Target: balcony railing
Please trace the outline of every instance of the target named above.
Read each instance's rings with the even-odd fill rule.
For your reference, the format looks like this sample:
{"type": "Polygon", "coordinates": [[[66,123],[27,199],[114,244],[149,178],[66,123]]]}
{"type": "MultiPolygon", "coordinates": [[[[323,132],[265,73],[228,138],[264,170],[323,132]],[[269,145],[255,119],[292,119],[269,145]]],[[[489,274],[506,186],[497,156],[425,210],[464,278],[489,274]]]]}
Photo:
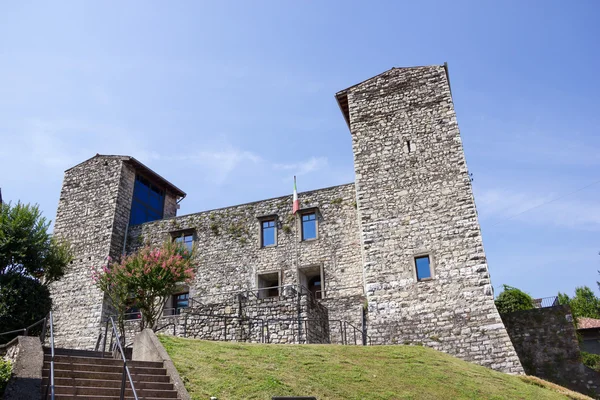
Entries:
{"type": "Polygon", "coordinates": [[[535,309],[536,308],[544,308],[556,306],[560,305],[559,301],[557,296],[551,296],[553,297],[548,297],[536,299],[533,299],[535,309]]]}

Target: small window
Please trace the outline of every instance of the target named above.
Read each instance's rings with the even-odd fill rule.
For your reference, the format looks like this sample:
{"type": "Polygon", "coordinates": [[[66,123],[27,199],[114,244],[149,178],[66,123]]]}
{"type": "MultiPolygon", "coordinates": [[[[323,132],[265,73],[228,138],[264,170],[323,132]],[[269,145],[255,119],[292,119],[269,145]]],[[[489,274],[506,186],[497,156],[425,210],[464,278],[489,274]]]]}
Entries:
{"type": "Polygon", "coordinates": [[[415,264],[417,277],[417,281],[428,280],[432,278],[430,262],[430,259],[428,255],[424,256],[415,257],[415,264]]]}
{"type": "Polygon", "coordinates": [[[124,317],[125,315],[125,320],[130,320],[141,319],[141,313],[139,309],[132,298],[129,298],[126,302],[126,307],[124,317]]]}
{"type": "Polygon", "coordinates": [[[275,297],[279,296],[280,282],[280,274],[277,272],[273,272],[271,273],[259,274],[257,277],[257,285],[259,289],[258,294],[258,298],[264,298],[275,297]]]}
{"type": "Polygon", "coordinates": [[[180,233],[177,233],[173,235],[173,239],[176,243],[180,243],[181,244],[190,252],[191,252],[193,247],[194,233],[192,232],[184,232],[180,233]]]}
{"type": "Polygon", "coordinates": [[[180,293],[173,296],[173,306],[175,316],[180,314],[182,309],[188,307],[189,305],[189,292],[184,292],[186,293],[180,293]]]}
{"type": "Polygon", "coordinates": [[[276,224],[275,220],[266,220],[261,222],[261,247],[276,246],[276,224]]]}
{"type": "Polygon", "coordinates": [[[317,238],[317,229],[316,212],[308,213],[302,215],[302,240],[309,240],[317,238]]]}

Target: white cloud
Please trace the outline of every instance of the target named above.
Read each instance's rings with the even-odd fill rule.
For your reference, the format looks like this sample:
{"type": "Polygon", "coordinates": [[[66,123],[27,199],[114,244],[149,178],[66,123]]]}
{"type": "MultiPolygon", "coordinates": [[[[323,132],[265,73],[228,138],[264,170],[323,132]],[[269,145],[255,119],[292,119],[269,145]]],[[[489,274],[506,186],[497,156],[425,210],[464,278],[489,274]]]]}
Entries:
{"type": "Polygon", "coordinates": [[[502,189],[491,189],[478,194],[476,200],[479,213],[482,220],[490,220],[491,225],[507,223],[512,220],[522,223],[588,230],[600,230],[600,203],[586,199],[590,196],[575,196],[560,198],[559,194],[542,195],[530,192],[514,192],[502,189]]]}
{"type": "Polygon", "coordinates": [[[287,164],[273,164],[273,168],[276,170],[288,171],[293,173],[294,175],[299,176],[318,171],[328,167],[328,159],[325,157],[314,157],[314,156],[306,160],[300,162],[287,164]]]}
{"type": "Polygon", "coordinates": [[[224,149],[211,151],[199,151],[191,154],[177,155],[162,155],[154,152],[145,156],[153,160],[186,162],[192,164],[200,166],[203,171],[210,181],[219,184],[224,183],[236,169],[243,167],[252,167],[265,162],[260,156],[254,153],[232,147],[229,147],[224,149]]]}

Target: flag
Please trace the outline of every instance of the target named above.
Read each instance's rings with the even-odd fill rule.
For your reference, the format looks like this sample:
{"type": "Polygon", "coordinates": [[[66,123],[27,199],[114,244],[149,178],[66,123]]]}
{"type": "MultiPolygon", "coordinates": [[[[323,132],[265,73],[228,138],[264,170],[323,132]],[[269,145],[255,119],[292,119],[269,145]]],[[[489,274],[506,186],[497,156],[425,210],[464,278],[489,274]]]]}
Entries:
{"type": "Polygon", "coordinates": [[[294,176],[294,180],[293,199],[293,214],[295,214],[299,209],[299,202],[297,193],[296,182],[296,176],[294,176]]]}

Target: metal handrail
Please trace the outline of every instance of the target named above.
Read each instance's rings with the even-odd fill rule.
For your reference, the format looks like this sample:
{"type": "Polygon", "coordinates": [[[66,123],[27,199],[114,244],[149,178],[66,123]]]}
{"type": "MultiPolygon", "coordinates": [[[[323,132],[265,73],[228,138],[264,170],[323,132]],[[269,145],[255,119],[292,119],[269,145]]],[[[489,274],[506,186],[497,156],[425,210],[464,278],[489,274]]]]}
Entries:
{"type": "Polygon", "coordinates": [[[53,322],[53,316],[52,312],[49,313],[50,329],[50,346],[51,352],[50,369],[50,373],[49,380],[46,387],[45,397],[43,398],[47,399],[49,390],[50,390],[50,396],[51,400],[55,400],[55,394],[54,371],[54,367],[55,349],[54,345],[53,322]]]}
{"type": "Polygon", "coordinates": [[[0,336],[5,335],[21,332],[24,332],[25,336],[27,336],[30,329],[36,326],[45,322],[47,317],[44,318],[25,328],[23,328],[11,331],[0,333],[0,336]]]}
{"type": "Polygon", "coordinates": [[[123,372],[121,385],[120,400],[123,400],[125,395],[125,383],[126,377],[128,378],[134,398],[138,400],[138,397],[136,392],[131,374],[127,365],[127,361],[121,344],[121,339],[118,333],[113,317],[111,315],[110,320],[112,327],[112,332],[116,340],[115,340],[122,358],[123,362],[123,372]]]}
{"type": "MultiPolygon", "coordinates": [[[[363,330],[358,328],[352,324],[346,321],[343,321],[344,325],[344,329],[348,324],[352,329],[353,327],[354,342],[356,345],[356,332],[358,331],[361,336],[363,340],[363,343],[366,343],[365,338],[366,340],[367,338],[369,346],[371,344],[371,340],[370,336],[366,334],[363,330]]],[[[347,343],[347,338],[346,340],[346,345],[347,343]]]]}

